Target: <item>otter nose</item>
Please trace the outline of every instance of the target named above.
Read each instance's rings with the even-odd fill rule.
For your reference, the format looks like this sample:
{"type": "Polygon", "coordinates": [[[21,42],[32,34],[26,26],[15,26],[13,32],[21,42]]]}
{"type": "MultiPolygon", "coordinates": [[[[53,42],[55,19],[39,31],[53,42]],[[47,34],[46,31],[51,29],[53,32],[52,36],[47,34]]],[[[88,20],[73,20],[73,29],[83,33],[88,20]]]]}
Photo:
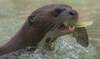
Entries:
{"type": "Polygon", "coordinates": [[[73,10],[70,10],[69,13],[71,15],[77,15],[77,11],[73,10]]]}

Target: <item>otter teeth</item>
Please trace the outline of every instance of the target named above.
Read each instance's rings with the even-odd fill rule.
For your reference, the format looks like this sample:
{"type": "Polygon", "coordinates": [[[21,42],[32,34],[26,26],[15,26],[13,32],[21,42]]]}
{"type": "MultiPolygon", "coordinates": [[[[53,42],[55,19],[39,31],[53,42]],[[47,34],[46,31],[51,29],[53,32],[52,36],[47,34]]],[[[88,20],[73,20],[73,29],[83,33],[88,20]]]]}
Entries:
{"type": "Polygon", "coordinates": [[[71,29],[70,25],[69,28],[70,29],[71,29]]]}
{"type": "Polygon", "coordinates": [[[75,26],[72,27],[75,28],[75,26]]]}
{"type": "Polygon", "coordinates": [[[69,25],[69,29],[74,28],[75,28],[75,26],[71,27],[69,25]]]}

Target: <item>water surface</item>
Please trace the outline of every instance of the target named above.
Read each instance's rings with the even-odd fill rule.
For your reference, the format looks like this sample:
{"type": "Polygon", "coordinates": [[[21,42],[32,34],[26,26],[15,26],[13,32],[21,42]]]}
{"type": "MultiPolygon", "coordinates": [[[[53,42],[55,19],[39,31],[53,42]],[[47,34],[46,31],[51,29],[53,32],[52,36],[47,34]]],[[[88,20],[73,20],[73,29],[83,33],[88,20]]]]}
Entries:
{"type": "Polygon", "coordinates": [[[69,36],[68,37],[66,36],[62,38],[64,39],[56,41],[59,42],[63,42],[60,44],[60,46],[59,43],[58,43],[55,45],[60,47],[55,49],[57,50],[55,50],[51,52],[48,51],[44,54],[42,54],[41,49],[36,51],[38,53],[34,53],[34,55],[33,55],[35,59],[37,58],[38,59],[49,59],[47,58],[52,59],[52,58],[57,59],[100,59],[100,0],[72,0],[74,1],[68,0],[0,0],[0,42],[1,44],[7,42],[18,30],[27,18],[31,13],[32,12],[38,8],[43,6],[45,5],[57,3],[64,3],[70,5],[79,12],[79,18],[80,16],[79,20],[82,21],[93,21],[93,24],[90,26],[86,27],[87,31],[88,31],[90,43],[89,47],[85,48],[78,45],[77,45],[75,40],[74,41],[71,39],[75,39],[69,36]],[[71,41],[68,40],[70,39],[71,41]],[[57,52],[54,51],[59,51],[57,52]],[[74,45],[75,43],[76,45],[74,45]],[[69,42],[71,43],[68,43],[69,42]],[[73,49],[70,49],[71,48],[73,49]]]}

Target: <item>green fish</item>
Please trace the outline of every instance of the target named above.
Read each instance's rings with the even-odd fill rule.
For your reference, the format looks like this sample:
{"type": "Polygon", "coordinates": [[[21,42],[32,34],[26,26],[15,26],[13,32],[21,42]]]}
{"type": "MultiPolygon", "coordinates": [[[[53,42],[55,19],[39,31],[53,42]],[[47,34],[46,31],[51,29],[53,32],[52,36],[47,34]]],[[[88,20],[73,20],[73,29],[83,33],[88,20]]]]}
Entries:
{"type": "Polygon", "coordinates": [[[83,46],[86,47],[87,47],[89,43],[87,42],[89,42],[88,37],[87,31],[86,31],[85,27],[78,27],[80,28],[75,28],[73,34],[72,32],[73,37],[75,37],[77,41],[77,43],[78,43],[83,46]]]}
{"type": "MultiPolygon", "coordinates": [[[[75,37],[77,41],[77,43],[78,43],[82,46],[87,47],[89,44],[89,40],[87,32],[85,28],[85,27],[90,25],[94,22],[79,22],[75,24],[74,25],[74,32],[72,33],[73,37],[75,37]]],[[[69,25],[65,22],[64,25],[67,26],[69,25]]]]}

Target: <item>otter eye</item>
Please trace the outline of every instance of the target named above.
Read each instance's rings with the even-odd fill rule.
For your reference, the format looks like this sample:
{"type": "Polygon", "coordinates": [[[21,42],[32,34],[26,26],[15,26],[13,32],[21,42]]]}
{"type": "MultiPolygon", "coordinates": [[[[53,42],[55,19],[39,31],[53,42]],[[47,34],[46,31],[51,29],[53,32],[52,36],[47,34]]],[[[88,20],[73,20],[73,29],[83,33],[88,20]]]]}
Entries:
{"type": "Polygon", "coordinates": [[[62,12],[66,9],[64,8],[56,8],[54,12],[54,16],[56,17],[60,15],[61,13],[62,12]]]}

